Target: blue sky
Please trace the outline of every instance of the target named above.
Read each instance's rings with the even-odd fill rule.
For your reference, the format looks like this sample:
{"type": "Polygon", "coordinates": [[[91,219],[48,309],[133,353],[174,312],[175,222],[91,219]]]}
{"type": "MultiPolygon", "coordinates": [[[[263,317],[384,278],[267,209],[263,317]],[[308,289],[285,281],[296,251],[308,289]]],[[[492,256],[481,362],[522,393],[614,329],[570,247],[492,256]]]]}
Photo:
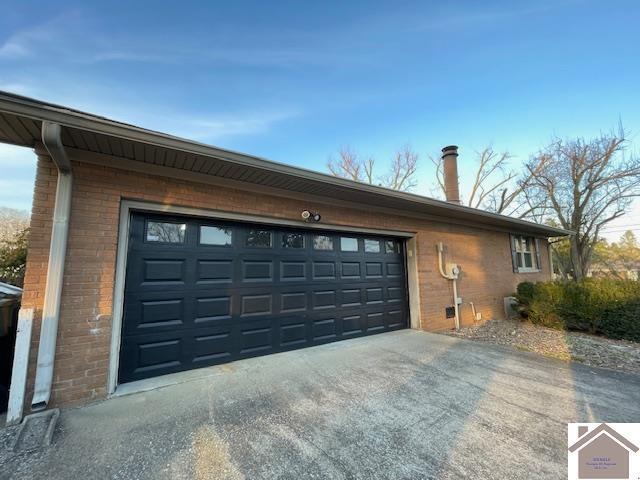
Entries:
{"type": "MultiPolygon", "coordinates": [[[[431,193],[433,172],[427,156],[436,154],[443,145],[459,144],[463,189],[468,185],[472,152],[490,144],[515,155],[514,167],[555,135],[589,137],[616,127],[620,118],[631,134],[636,151],[640,132],[640,59],[640,4],[636,1],[544,1],[530,2],[498,1],[420,2],[166,2],[95,2],[0,2],[0,88],[212,144],[322,171],[329,156],[344,145],[384,162],[398,146],[409,144],[423,156],[417,193],[431,193]]],[[[33,172],[33,155],[0,145],[0,205],[29,209],[33,172]]]]}

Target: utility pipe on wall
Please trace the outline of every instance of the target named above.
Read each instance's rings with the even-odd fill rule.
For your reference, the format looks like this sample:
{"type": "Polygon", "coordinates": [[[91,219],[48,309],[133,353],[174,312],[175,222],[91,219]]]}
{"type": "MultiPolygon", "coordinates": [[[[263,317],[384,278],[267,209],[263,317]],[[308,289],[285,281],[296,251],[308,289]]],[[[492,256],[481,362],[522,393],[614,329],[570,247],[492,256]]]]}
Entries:
{"type": "Polygon", "coordinates": [[[32,411],[45,409],[50,399],[60,310],[61,297],[71,204],[72,182],[71,164],[61,138],[62,128],[59,124],[43,121],[42,128],[42,141],[58,170],[56,192],[48,262],[45,292],[38,352],[34,395],[32,401],[32,411]]]}
{"type": "Polygon", "coordinates": [[[455,327],[457,331],[460,327],[459,306],[457,288],[457,280],[459,276],[460,270],[459,266],[456,264],[447,264],[447,268],[451,271],[446,273],[443,264],[443,250],[444,250],[442,242],[437,243],[437,245],[439,270],[441,275],[445,278],[453,281],[453,293],[455,317],[455,327]]]}

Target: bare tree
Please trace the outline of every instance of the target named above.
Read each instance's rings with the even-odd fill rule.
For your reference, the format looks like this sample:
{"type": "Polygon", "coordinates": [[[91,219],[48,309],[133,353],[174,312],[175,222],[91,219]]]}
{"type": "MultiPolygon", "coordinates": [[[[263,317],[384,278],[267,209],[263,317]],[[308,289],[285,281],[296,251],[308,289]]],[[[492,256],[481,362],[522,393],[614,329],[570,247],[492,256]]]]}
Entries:
{"type": "MultiPolygon", "coordinates": [[[[527,195],[527,188],[531,181],[531,176],[528,172],[524,175],[519,175],[508,167],[512,156],[507,152],[499,153],[489,146],[476,153],[476,164],[474,178],[469,195],[469,200],[465,203],[470,207],[482,209],[496,213],[520,217],[530,217],[540,212],[540,206],[527,195]]],[[[444,196],[445,190],[443,168],[443,161],[441,157],[430,157],[436,168],[436,182],[439,190],[444,196]]]]}
{"type": "Polygon", "coordinates": [[[376,175],[375,170],[376,163],[373,157],[362,158],[350,148],[342,148],[339,152],[338,157],[329,159],[327,166],[332,175],[364,183],[375,184],[395,190],[408,191],[415,187],[417,183],[415,176],[417,170],[419,155],[408,146],[404,146],[396,151],[388,171],[381,175],[376,175]]]}
{"type": "Polygon", "coordinates": [[[369,184],[373,184],[373,168],[376,161],[372,158],[362,159],[352,150],[344,146],[339,152],[337,159],[332,157],[328,161],[327,166],[332,175],[338,177],[369,184]]]}
{"type": "Polygon", "coordinates": [[[29,213],[25,210],[19,210],[6,207],[0,207],[0,244],[12,240],[21,232],[28,228],[30,222],[29,213]]]}
{"type": "Polygon", "coordinates": [[[13,209],[4,207],[0,207],[0,282],[5,282],[18,286],[22,286],[26,262],[27,246],[29,227],[29,215],[27,211],[13,209]]]}
{"type": "Polygon", "coordinates": [[[396,190],[406,191],[410,190],[416,186],[417,182],[414,177],[417,169],[419,155],[408,146],[405,146],[395,152],[389,172],[385,176],[381,177],[383,186],[396,190]]]}
{"type": "Polygon", "coordinates": [[[575,235],[570,238],[569,265],[573,279],[582,279],[587,275],[601,230],[605,225],[624,214],[632,199],[640,195],[640,158],[626,155],[628,143],[621,128],[619,133],[604,134],[589,141],[583,139],[567,140],[556,139],[546,148],[530,159],[525,166],[531,179],[526,188],[526,195],[548,212],[547,216],[556,220],[562,228],[575,231],[575,235]]]}

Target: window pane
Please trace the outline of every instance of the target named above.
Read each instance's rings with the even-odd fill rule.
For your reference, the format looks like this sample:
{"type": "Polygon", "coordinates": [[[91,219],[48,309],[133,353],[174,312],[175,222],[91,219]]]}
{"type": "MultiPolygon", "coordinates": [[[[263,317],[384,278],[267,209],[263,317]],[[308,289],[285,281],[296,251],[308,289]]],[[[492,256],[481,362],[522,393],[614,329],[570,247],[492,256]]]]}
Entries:
{"type": "Polygon", "coordinates": [[[524,263],[526,268],[532,268],[532,254],[529,252],[525,253],[524,254],[524,263]]]}
{"type": "Polygon", "coordinates": [[[514,240],[515,244],[515,248],[517,252],[521,252],[522,250],[522,238],[520,237],[515,237],[514,240]]]}
{"type": "Polygon", "coordinates": [[[341,251],[350,252],[357,252],[358,250],[358,242],[357,238],[345,237],[341,237],[340,241],[340,245],[341,251]]]}
{"type": "Polygon", "coordinates": [[[271,247],[272,243],[272,232],[264,230],[252,229],[247,231],[246,246],[257,247],[271,247]]]}
{"type": "Polygon", "coordinates": [[[385,245],[386,253],[399,253],[399,246],[398,242],[391,240],[387,240],[386,242],[385,240],[385,245]]]}
{"type": "Polygon", "coordinates": [[[185,238],[186,224],[148,221],[147,224],[146,240],[150,242],[179,243],[183,243],[185,238]]]}
{"type": "Polygon", "coordinates": [[[231,228],[214,227],[210,227],[204,225],[200,227],[200,243],[203,245],[222,245],[227,246],[231,245],[231,228]]]}
{"type": "Polygon", "coordinates": [[[379,253],[380,251],[380,242],[377,240],[364,239],[364,246],[365,252],[372,253],[379,253]]]}
{"type": "Polygon", "coordinates": [[[527,252],[531,252],[531,238],[529,237],[525,237],[523,240],[523,250],[527,252]]]}
{"type": "Polygon", "coordinates": [[[304,234],[291,233],[289,234],[284,234],[283,237],[282,246],[286,248],[304,248],[304,234]]]}
{"type": "Polygon", "coordinates": [[[333,250],[333,240],[330,236],[316,235],[313,239],[313,248],[316,250],[333,250]]]}
{"type": "Polygon", "coordinates": [[[522,254],[518,253],[516,256],[517,262],[517,267],[520,268],[523,266],[522,258],[522,254]]]}

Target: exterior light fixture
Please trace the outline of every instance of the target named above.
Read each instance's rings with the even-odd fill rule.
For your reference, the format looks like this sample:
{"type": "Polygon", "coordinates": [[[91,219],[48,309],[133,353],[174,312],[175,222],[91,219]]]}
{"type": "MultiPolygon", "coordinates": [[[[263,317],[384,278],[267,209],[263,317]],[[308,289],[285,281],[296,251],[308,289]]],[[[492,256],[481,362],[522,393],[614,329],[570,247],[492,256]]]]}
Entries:
{"type": "Polygon", "coordinates": [[[301,212],[301,216],[304,221],[311,222],[320,222],[322,216],[318,213],[312,213],[312,212],[308,210],[304,210],[301,212]]]}

